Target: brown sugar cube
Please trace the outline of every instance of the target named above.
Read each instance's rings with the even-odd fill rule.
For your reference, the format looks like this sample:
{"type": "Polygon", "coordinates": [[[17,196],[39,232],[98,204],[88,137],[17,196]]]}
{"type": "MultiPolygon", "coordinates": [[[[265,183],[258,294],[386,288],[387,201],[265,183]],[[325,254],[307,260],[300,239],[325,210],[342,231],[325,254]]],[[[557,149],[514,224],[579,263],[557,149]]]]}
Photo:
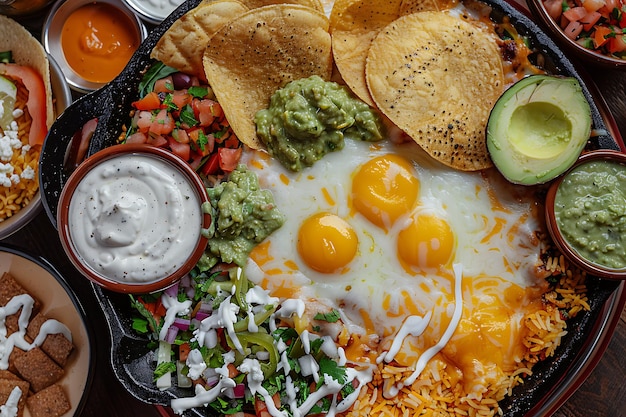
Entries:
{"type": "Polygon", "coordinates": [[[15,375],[11,374],[8,379],[0,379],[0,405],[4,405],[13,391],[16,386],[20,388],[21,392],[20,397],[18,401],[18,412],[17,416],[20,417],[23,415],[24,407],[26,403],[26,399],[29,393],[29,383],[20,379],[20,378],[15,375]]]}
{"type": "MultiPolygon", "coordinates": [[[[72,343],[62,334],[49,334],[41,345],[40,348],[52,359],[60,366],[64,367],[74,347],[72,343]]],[[[31,321],[27,329],[27,336],[34,340],[36,339],[41,327],[49,318],[39,312],[31,321]]]]}
{"type": "Polygon", "coordinates": [[[0,369],[0,380],[6,379],[11,380],[21,380],[21,378],[12,372],[8,370],[4,370],[0,369]]]}
{"type": "MultiPolygon", "coordinates": [[[[0,278],[0,307],[6,306],[13,297],[24,294],[29,294],[27,290],[18,283],[9,273],[5,272],[0,278]]],[[[6,317],[5,323],[7,331],[7,336],[18,330],[18,320],[21,309],[16,314],[6,317]]],[[[33,297],[34,301],[33,309],[31,315],[35,314],[41,309],[41,303],[33,297]]]]}
{"type": "Polygon", "coordinates": [[[57,382],[63,376],[64,372],[63,368],[59,367],[56,363],[39,348],[36,347],[20,355],[15,359],[14,364],[18,374],[25,380],[29,382],[33,391],[37,392],[57,382]]]}
{"type": "Polygon", "coordinates": [[[57,417],[63,415],[72,408],[66,395],[61,386],[57,384],[54,384],[49,387],[44,389],[33,395],[27,398],[27,406],[31,416],[34,417],[57,417]]]}
{"type": "Polygon", "coordinates": [[[19,374],[15,366],[15,362],[17,358],[21,355],[25,353],[26,352],[16,347],[14,347],[9,356],[9,362],[8,371],[9,371],[14,374],[19,374]]]}

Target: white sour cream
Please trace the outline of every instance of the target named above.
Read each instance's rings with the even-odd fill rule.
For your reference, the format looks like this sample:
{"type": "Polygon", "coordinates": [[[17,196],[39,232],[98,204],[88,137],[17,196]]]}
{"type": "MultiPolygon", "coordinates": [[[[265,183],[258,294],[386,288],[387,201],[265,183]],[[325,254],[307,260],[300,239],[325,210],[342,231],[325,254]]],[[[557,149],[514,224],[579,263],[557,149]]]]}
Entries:
{"type": "Polygon", "coordinates": [[[185,1],[183,0],[126,0],[131,6],[142,14],[147,16],[152,20],[163,20],[180,5],[185,1]]]}
{"type": "Polygon", "coordinates": [[[114,281],[147,283],[171,274],[183,264],[193,251],[201,232],[203,215],[201,209],[201,202],[186,176],[165,161],[150,155],[132,154],[114,157],[99,164],[86,174],[76,188],[69,206],[68,222],[71,239],[77,253],[93,271],[114,281]]]}

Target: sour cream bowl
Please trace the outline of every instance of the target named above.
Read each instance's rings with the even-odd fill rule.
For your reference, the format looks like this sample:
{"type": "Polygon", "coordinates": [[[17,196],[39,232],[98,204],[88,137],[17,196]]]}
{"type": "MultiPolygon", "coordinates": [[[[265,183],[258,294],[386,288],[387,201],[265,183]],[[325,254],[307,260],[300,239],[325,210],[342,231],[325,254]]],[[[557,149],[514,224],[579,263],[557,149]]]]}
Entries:
{"type": "Polygon", "coordinates": [[[211,218],[202,208],[209,201],[203,182],[185,161],[165,150],[147,145],[122,144],[103,149],[85,160],[70,176],[61,193],[57,213],[58,230],[62,245],[71,262],[86,277],[97,284],[112,291],[126,293],[140,293],[153,292],[169,287],[190,271],[202,256],[208,242],[202,231],[210,226],[211,218]]]}
{"type": "Polygon", "coordinates": [[[608,150],[599,150],[583,154],[579,159],[566,173],[551,184],[546,197],[546,220],[549,231],[556,245],[570,261],[590,274],[607,279],[626,279],[626,185],[626,153],[608,150]]]}

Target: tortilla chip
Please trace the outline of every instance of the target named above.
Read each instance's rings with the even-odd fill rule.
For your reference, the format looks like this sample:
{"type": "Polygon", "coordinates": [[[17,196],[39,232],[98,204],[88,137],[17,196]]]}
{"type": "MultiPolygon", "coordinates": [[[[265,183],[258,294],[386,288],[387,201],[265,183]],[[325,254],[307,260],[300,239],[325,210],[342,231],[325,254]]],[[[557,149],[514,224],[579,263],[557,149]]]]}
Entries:
{"type": "Polygon", "coordinates": [[[372,44],[367,58],[366,77],[370,93],[380,110],[433,157],[448,166],[465,171],[479,170],[493,166],[486,146],[485,130],[488,117],[495,102],[503,92],[504,78],[500,53],[493,35],[475,25],[443,12],[422,12],[401,17],[381,31],[372,44]]]}
{"type": "Polygon", "coordinates": [[[204,67],[207,79],[223,109],[227,118],[240,141],[252,148],[259,149],[262,145],[256,134],[254,119],[256,112],[268,106],[272,95],[275,91],[291,81],[313,75],[318,75],[328,80],[332,71],[331,39],[328,30],[328,20],[323,14],[305,6],[280,4],[254,9],[235,19],[221,29],[211,38],[204,55],[204,67]]]}
{"type": "Polygon", "coordinates": [[[285,1],[277,0],[241,0],[243,4],[244,4],[250,9],[258,8],[270,5],[281,4],[297,4],[309,7],[323,13],[324,12],[324,8],[320,0],[289,0],[285,1]]]}
{"type": "Polygon", "coordinates": [[[52,99],[52,94],[48,56],[40,42],[34,37],[21,25],[15,21],[5,16],[0,15],[0,51],[12,51],[12,55],[15,63],[35,69],[42,77],[45,87],[47,100],[46,107],[46,125],[49,129],[55,120],[54,109],[52,99]]]}
{"type": "Polygon", "coordinates": [[[371,41],[375,38],[379,31],[398,17],[401,0],[392,0],[388,2],[355,0],[336,0],[330,15],[330,29],[332,36],[332,46],[335,63],[344,81],[359,98],[371,106],[375,106],[368,89],[365,78],[365,64],[371,41]]]}
{"type": "Polygon", "coordinates": [[[400,8],[400,14],[402,16],[418,12],[429,11],[440,11],[452,9],[454,7],[459,3],[459,0],[402,0],[400,8]]]}
{"type": "Polygon", "coordinates": [[[197,76],[201,80],[206,81],[202,58],[205,49],[211,36],[232,19],[248,11],[247,7],[237,0],[228,0],[208,1],[204,0],[195,8],[186,13],[179,19],[164,33],[151,52],[151,57],[158,60],[171,67],[188,74],[197,76]]]}

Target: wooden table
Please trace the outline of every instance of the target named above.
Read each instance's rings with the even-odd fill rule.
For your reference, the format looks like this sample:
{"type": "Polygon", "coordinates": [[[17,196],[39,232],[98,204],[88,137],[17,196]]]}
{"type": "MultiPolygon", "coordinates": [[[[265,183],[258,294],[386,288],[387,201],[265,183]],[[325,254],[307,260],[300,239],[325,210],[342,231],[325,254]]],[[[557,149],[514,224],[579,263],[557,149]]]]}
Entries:
{"type": "MultiPolygon", "coordinates": [[[[162,416],[164,412],[158,408],[140,401],[131,396],[116,379],[110,365],[110,344],[107,327],[103,314],[99,309],[90,285],[79,274],[70,263],[62,249],[57,233],[42,210],[31,223],[14,235],[0,242],[0,244],[10,244],[44,257],[60,271],[71,285],[87,311],[87,319],[95,330],[97,343],[95,349],[96,370],[85,408],[81,415],[87,417],[151,417],[162,416]]],[[[626,417],[626,378],[626,311],[624,311],[606,351],[594,370],[576,392],[553,414],[558,417],[626,417]]],[[[591,78],[595,81],[611,112],[623,137],[626,137],[626,73],[610,70],[586,68],[591,78]]]]}

